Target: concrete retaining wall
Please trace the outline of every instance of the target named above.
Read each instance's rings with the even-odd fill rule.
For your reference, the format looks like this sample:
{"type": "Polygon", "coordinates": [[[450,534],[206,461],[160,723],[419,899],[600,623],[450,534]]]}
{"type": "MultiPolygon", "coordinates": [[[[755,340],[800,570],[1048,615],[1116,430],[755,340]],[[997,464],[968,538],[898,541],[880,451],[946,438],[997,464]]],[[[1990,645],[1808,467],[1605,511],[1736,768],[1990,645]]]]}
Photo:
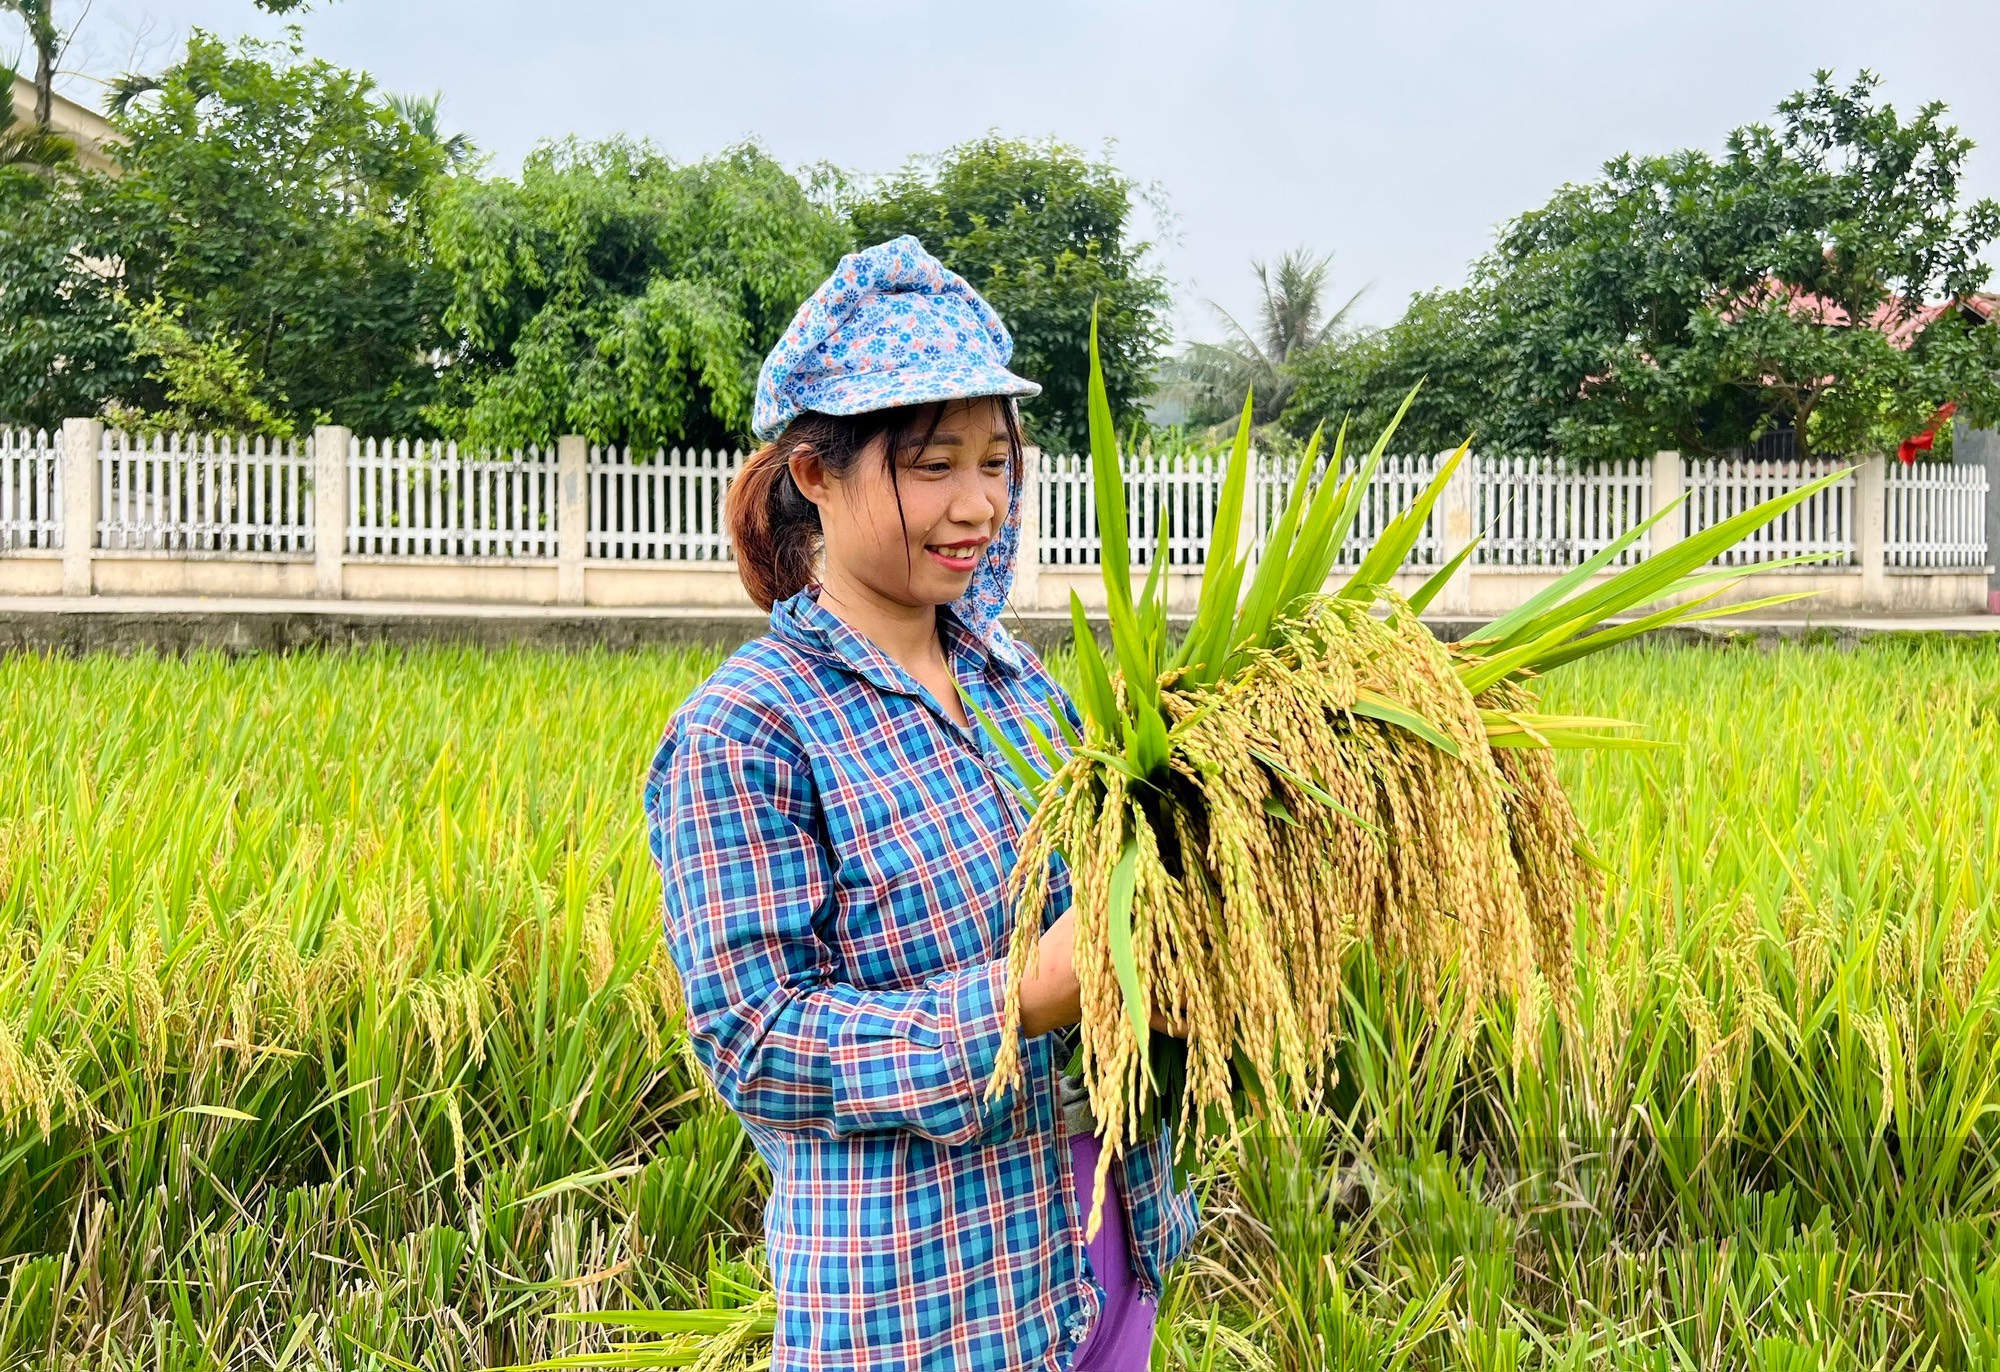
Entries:
{"type": "MultiPolygon", "coordinates": [[[[343,598],[350,600],[541,606],[558,605],[560,571],[556,560],[465,560],[346,557],[339,568],[343,598]]],[[[1987,609],[1988,577],[1982,569],[1964,572],[1882,570],[1875,586],[1863,568],[1803,568],[1761,573],[1750,571],[1719,603],[1795,593],[1811,594],[1813,611],[1919,614],[1979,613],[1987,609]]],[[[312,558],[149,554],[99,551],[89,561],[93,594],[103,596],[186,596],[292,599],[314,595],[316,570],[312,558]]],[[[584,567],[582,604],[591,607],[669,607],[677,609],[749,611],[751,604],[732,565],[724,563],[594,562],[584,567]]],[[[1470,566],[1460,572],[1455,599],[1439,599],[1455,613],[1489,618],[1507,612],[1557,579],[1559,570],[1470,566]]],[[[1033,594],[1016,598],[1022,610],[1062,611],[1074,590],[1088,608],[1102,609],[1105,595],[1097,568],[1043,568],[1027,583],[1033,594]]],[[[57,595],[63,590],[61,553],[26,551],[0,555],[0,596],[57,595]]],[[[1170,607],[1187,613],[1198,603],[1200,576],[1170,572],[1166,580],[1170,607]]],[[[1424,582],[1421,573],[1396,577],[1395,588],[1408,595],[1424,582]]]]}
{"type": "MultiPolygon", "coordinates": [[[[753,608],[640,609],[298,601],[266,602],[160,598],[84,599],[50,596],[0,599],[0,652],[221,652],[229,655],[370,647],[410,648],[456,644],[488,649],[522,646],[561,650],[613,650],[700,645],[726,652],[765,631],[769,617],[753,608]]],[[[1666,637],[1695,642],[1807,640],[1839,644],[1887,634],[1923,633],[1974,636],[1993,646],[2000,671],[2000,617],[1959,615],[1935,617],[1726,620],[1665,631],[1666,637]]],[[[1069,644],[1071,627],[1068,614],[1040,611],[1007,614],[1008,629],[1046,653],[1069,644]]],[[[1428,621],[1440,638],[1461,639],[1488,620],[1438,615],[1428,621]]]]}

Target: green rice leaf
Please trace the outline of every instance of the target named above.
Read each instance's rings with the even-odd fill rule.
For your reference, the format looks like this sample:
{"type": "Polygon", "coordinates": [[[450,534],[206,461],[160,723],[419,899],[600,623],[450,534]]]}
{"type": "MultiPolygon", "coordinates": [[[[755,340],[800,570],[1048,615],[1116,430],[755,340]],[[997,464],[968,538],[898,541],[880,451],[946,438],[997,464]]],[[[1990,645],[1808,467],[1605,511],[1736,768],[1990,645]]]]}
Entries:
{"type": "Polygon", "coordinates": [[[1521,730],[1489,734],[1488,745],[1495,748],[1525,748],[1613,750],[1654,750],[1679,746],[1674,741],[1554,728],[1542,731],[1521,730]]]}
{"type": "MultiPolygon", "coordinates": [[[[1286,571],[1278,596],[1278,616],[1300,596],[1320,591],[1339,549],[1331,540],[1345,501],[1351,498],[1352,479],[1340,475],[1346,430],[1344,422],[1336,437],[1334,452],[1329,455],[1326,472],[1319,478],[1301,520],[1293,545],[1286,553],[1286,571]]],[[[1300,460],[1301,480],[1317,468],[1324,429],[1316,427],[1300,460]]]]}
{"type": "Polygon", "coordinates": [[[1352,494],[1329,533],[1333,550],[1326,565],[1330,570],[1333,558],[1351,532],[1374,474],[1394,435],[1425,382],[1420,380],[1411,389],[1355,474],[1352,494]]]}
{"type": "Polygon", "coordinates": [[[1072,750],[1082,747],[1082,739],[1068,717],[1068,712],[1062,708],[1061,702],[1052,694],[1044,699],[1059,731],[1072,750]]]}
{"type": "Polygon", "coordinates": [[[1087,410],[1093,486],[1101,547],[1101,572],[1113,618],[1121,606],[1128,612],[1132,609],[1127,517],[1122,467],[1116,444],[1115,427],[1103,378],[1098,339],[1098,310],[1094,303],[1089,336],[1090,369],[1087,410]]]}
{"type": "Polygon", "coordinates": [[[1156,491],[1153,512],[1157,541],[1138,607],[1139,618],[1148,661],[1158,663],[1163,656],[1167,616],[1164,578],[1167,567],[1169,540],[1169,521],[1162,516],[1162,500],[1156,491]]]}
{"type": "Polygon", "coordinates": [[[1469,439],[1452,453],[1418,497],[1386,526],[1340,594],[1347,598],[1371,600],[1405,563],[1439,498],[1469,452],[1469,439]]]}
{"type": "Polygon", "coordinates": [[[1125,730],[1102,650],[1088,624],[1087,616],[1078,593],[1071,590],[1071,609],[1074,646],[1081,686],[1078,698],[1081,713],[1105,737],[1122,742],[1125,730]]]}
{"type": "Polygon", "coordinates": [[[1302,469],[1276,526],[1270,531],[1238,619],[1229,655],[1225,658],[1216,678],[1225,677],[1234,669],[1237,658],[1246,647],[1264,647],[1280,606],[1290,556],[1305,507],[1309,473],[1302,469]]]}
{"type": "Polygon", "coordinates": [[[1129,758],[1088,746],[1078,749],[1080,755],[1097,761],[1121,772],[1136,781],[1142,780],[1144,776],[1129,758]]]}
{"type": "Polygon", "coordinates": [[[1107,932],[1109,949],[1122,995],[1140,1045],[1146,1044],[1150,1031],[1150,1016],[1145,1004],[1137,966],[1131,925],[1136,871],[1136,839],[1128,832],[1122,850],[1110,876],[1107,910],[1107,932]]]}
{"type": "Polygon", "coordinates": [[[1035,748],[1048,763],[1052,773],[1063,765],[1065,761],[1064,755],[1031,717],[1024,714],[1021,722],[1035,748]]]}
{"type": "Polygon", "coordinates": [[[1256,760],[1280,775],[1315,800],[1333,809],[1370,833],[1380,833],[1379,828],[1312,781],[1292,768],[1281,759],[1258,747],[1253,746],[1248,749],[1256,760]]]}
{"type": "Polygon", "coordinates": [[[180,1113],[196,1115],[231,1121],[258,1123],[258,1116],[230,1107],[202,1104],[194,1104],[181,1107],[180,1113]]]}
{"type": "Polygon", "coordinates": [[[1561,640],[1549,632],[1561,625],[1570,633],[1677,592],[1676,583],[1686,574],[1708,564],[1751,533],[1844,477],[1852,468],[1844,468],[1808,482],[1688,537],[1666,550],[1625,569],[1609,579],[1568,599],[1563,598],[1600,566],[1610,552],[1675,508],[1671,505],[1533,599],[1537,612],[1524,616],[1520,609],[1488,626],[1476,636],[1478,642],[1500,641],[1509,646],[1537,637],[1551,647],[1561,640]],[[1551,597],[1561,587],[1563,594],[1551,597]]]}
{"type": "Polygon", "coordinates": [[[1505,615],[1485,626],[1476,637],[1477,642],[1502,641],[1528,630],[1528,626],[1633,545],[1656,524],[1675,513],[1683,502],[1684,498],[1673,502],[1616,538],[1610,544],[1505,615]]]}
{"type": "MultiPolygon", "coordinates": [[[[1022,790],[1030,796],[1035,804],[1039,804],[1048,779],[1013,742],[1009,740],[989,714],[974,702],[963,686],[959,685],[959,695],[967,708],[974,716],[1014,771],[1022,790]]],[[[1059,766],[1061,761],[1056,758],[1054,765],[1059,766]]]]}
{"type": "Polygon", "coordinates": [[[1406,601],[1413,613],[1422,614],[1456,573],[1472,556],[1482,539],[1476,536],[1458,553],[1429,578],[1406,601]]]}
{"type": "Polygon", "coordinates": [[[1363,688],[1357,690],[1356,698],[1350,709],[1351,713],[1397,727],[1414,734],[1455,759],[1459,754],[1458,745],[1415,711],[1375,692],[1363,688]]]}
{"type": "MultiPolygon", "coordinates": [[[[1618,645],[1646,632],[1676,624],[1715,620],[1808,598],[1811,592],[1789,592],[1725,605],[1702,608],[1713,596],[1703,596],[1636,619],[1619,623],[1580,638],[1574,639],[1528,664],[1526,669],[1540,673],[1618,645]]],[[[1740,584],[1741,577],[1731,577],[1727,585],[1740,584]]]]}
{"type": "Polygon", "coordinates": [[[1234,630],[1243,571],[1252,549],[1237,547],[1253,466],[1250,451],[1253,394],[1247,394],[1229,457],[1211,531],[1195,618],[1170,665],[1177,667],[1199,664],[1188,676],[1192,684],[1211,684],[1219,678],[1222,661],[1234,630]]]}
{"type": "Polygon", "coordinates": [[[1643,727],[1636,722],[1607,717],[1551,714],[1533,711],[1506,711],[1481,709],[1482,720],[1488,723],[1489,727],[1503,723],[1511,723],[1534,729],[1540,728],[1597,729],[1636,729],[1643,727]]]}
{"type": "Polygon", "coordinates": [[[550,1318],[576,1324],[616,1327],[657,1334],[711,1335],[731,1333],[744,1328],[767,1333],[775,1328],[775,1316],[769,1308],[754,1306],[735,1310],[681,1309],[635,1309],[580,1312],[551,1312],[550,1318]]]}

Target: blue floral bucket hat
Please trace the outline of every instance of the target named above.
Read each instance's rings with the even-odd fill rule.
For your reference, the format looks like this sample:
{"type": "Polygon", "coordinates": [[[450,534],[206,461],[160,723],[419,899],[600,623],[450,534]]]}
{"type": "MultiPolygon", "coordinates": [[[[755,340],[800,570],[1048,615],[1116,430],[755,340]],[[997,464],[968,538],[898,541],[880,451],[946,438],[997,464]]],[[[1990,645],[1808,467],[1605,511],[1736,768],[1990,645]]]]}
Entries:
{"type": "Polygon", "coordinates": [[[905,235],[843,257],[831,276],[801,306],[785,334],[763,363],[758,379],[752,426],[757,439],[770,441],[803,411],[850,415],[897,406],[988,396],[1021,398],[1038,395],[1042,387],[1006,369],[1012,353],[1012,337],[991,306],[962,278],[929,253],[915,236],[905,235]]]}

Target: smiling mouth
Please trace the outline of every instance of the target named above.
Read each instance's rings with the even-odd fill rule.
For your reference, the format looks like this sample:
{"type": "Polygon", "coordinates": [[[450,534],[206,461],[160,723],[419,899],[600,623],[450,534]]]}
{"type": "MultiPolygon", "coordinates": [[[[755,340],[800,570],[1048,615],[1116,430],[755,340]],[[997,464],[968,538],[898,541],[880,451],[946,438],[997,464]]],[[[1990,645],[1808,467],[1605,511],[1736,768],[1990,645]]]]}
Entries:
{"type": "Polygon", "coordinates": [[[975,567],[979,556],[989,540],[981,539],[950,545],[925,545],[925,551],[940,564],[954,571],[970,571],[975,567]]]}

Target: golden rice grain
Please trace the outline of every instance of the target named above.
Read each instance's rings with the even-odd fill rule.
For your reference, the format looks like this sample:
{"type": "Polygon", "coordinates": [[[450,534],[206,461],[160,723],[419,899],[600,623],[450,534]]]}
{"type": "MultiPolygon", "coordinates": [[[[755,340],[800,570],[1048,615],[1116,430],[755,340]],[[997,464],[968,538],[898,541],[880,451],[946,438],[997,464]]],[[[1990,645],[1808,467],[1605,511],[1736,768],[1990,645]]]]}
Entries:
{"type": "MultiPolygon", "coordinates": [[[[1529,710],[1533,694],[1510,683],[1474,699],[1459,679],[1449,650],[1392,597],[1381,615],[1356,602],[1315,596],[1233,678],[1205,691],[1180,692],[1162,680],[1171,749],[1165,782],[1135,782],[1123,768],[1078,753],[1060,767],[1024,834],[1008,893],[1017,917],[1009,958],[1008,1015],[1018,1016],[1018,986],[1034,965],[1054,857],[1067,862],[1074,913],[1083,1074],[1111,1157],[1133,1143],[1151,1107],[1197,1129],[1210,1106],[1233,1128],[1242,1101],[1263,1092],[1299,1107],[1323,1090],[1340,1024],[1343,972],[1362,939],[1386,962],[1405,966],[1433,1000],[1450,977],[1468,1010],[1496,995],[1516,998],[1516,1055],[1532,1051],[1548,1009],[1567,1015],[1576,911],[1597,905],[1603,881],[1546,752],[1490,747],[1480,709],[1529,710]],[[1186,1080],[1179,1100],[1160,1102],[1109,951],[1110,875],[1129,840],[1135,849],[1132,932],[1143,1018],[1157,1011],[1185,1030],[1186,1080]],[[1455,745],[1457,757],[1403,729],[1356,712],[1366,691],[1414,710],[1455,745]]],[[[1020,1078],[1019,1044],[1006,1042],[989,1089],[996,1094],[1020,1078]]]]}

